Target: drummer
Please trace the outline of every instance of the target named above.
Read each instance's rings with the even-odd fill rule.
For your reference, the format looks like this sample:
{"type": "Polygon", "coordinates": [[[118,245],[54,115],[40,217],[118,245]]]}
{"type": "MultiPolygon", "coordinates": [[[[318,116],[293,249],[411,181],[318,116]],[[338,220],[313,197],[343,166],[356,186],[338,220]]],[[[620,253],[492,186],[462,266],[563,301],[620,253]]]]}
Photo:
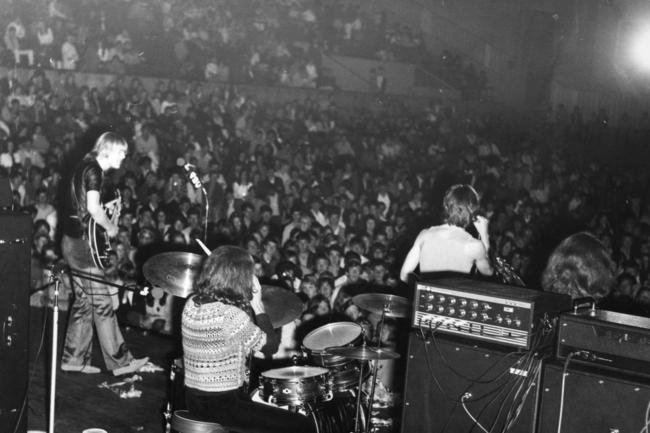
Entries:
{"type": "Polygon", "coordinates": [[[191,413],[204,420],[215,422],[231,428],[244,428],[265,433],[295,432],[299,433],[315,431],[315,426],[309,417],[253,401],[245,390],[247,360],[252,351],[258,351],[268,358],[277,350],[279,342],[261,299],[261,287],[254,273],[254,260],[245,250],[232,246],[223,246],[214,250],[206,260],[201,273],[195,285],[195,294],[187,300],[182,317],[182,328],[187,406],[191,413]]]}

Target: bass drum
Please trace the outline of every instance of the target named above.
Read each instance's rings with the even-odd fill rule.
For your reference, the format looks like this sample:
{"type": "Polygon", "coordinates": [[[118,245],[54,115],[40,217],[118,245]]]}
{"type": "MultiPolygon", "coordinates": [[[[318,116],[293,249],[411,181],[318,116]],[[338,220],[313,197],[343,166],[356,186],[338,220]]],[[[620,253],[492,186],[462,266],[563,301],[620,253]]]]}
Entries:
{"type": "MultiPolygon", "coordinates": [[[[347,433],[354,431],[355,423],[356,400],[351,396],[349,397],[339,397],[331,401],[318,404],[308,404],[306,408],[306,412],[313,420],[316,426],[317,433],[347,433]]],[[[365,421],[361,418],[361,429],[365,431],[365,421]]],[[[365,412],[361,409],[361,417],[363,418],[365,412]]]]}
{"type": "MultiPolygon", "coordinates": [[[[252,401],[280,408],[286,410],[296,411],[312,419],[315,425],[317,433],[348,433],[354,430],[355,425],[356,397],[350,393],[348,396],[342,396],[326,402],[308,403],[297,406],[279,405],[271,403],[263,399],[260,394],[260,390],[256,390],[251,395],[252,401]]],[[[360,421],[360,431],[365,431],[365,412],[362,407],[360,421]]]]}

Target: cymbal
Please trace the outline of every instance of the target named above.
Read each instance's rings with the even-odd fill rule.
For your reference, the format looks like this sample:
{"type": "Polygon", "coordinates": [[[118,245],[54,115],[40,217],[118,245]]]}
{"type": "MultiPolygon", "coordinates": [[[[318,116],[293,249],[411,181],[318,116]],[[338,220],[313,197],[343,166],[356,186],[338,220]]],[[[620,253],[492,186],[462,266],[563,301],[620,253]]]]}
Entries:
{"type": "Polygon", "coordinates": [[[156,255],[148,259],[143,266],[143,273],[147,280],[152,284],[158,286],[169,294],[183,298],[187,298],[194,290],[194,282],[201,270],[204,256],[192,253],[184,252],[164,252],[156,255]]]}
{"type": "Polygon", "coordinates": [[[410,303],[406,298],[394,295],[379,293],[365,293],[357,295],[352,298],[353,303],[359,307],[373,313],[380,314],[385,311],[385,317],[402,318],[408,317],[410,313],[410,303]]]}
{"type": "Polygon", "coordinates": [[[262,302],[274,328],[278,328],[289,323],[300,316],[303,310],[303,304],[299,297],[290,291],[279,286],[275,286],[262,284],[262,302]]]}
{"type": "Polygon", "coordinates": [[[400,357],[399,354],[391,350],[363,345],[362,346],[352,347],[334,347],[325,349],[326,354],[338,355],[347,358],[361,360],[381,360],[396,359],[400,357]]]}

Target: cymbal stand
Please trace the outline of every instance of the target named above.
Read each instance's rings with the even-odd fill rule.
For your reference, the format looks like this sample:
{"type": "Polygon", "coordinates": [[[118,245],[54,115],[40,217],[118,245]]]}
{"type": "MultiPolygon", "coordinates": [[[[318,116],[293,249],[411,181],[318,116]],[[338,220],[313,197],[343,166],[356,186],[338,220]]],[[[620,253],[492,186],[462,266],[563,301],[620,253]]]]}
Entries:
{"type": "Polygon", "coordinates": [[[382,310],[382,314],[381,314],[379,323],[376,331],[376,335],[377,347],[381,347],[381,341],[384,323],[386,314],[389,310],[389,302],[386,302],[383,307],[382,310]]]}
{"type": "MultiPolygon", "coordinates": [[[[368,361],[372,363],[372,371],[371,375],[372,381],[370,394],[368,400],[368,414],[366,424],[366,433],[370,432],[372,421],[372,412],[374,400],[374,397],[377,379],[377,375],[379,360],[377,359],[368,361]]],[[[386,313],[390,311],[390,302],[387,301],[382,308],[382,312],[377,329],[377,349],[381,348],[381,340],[385,321],[386,313]]]]}
{"type": "Polygon", "coordinates": [[[48,433],[54,433],[55,406],[56,386],[57,365],[58,333],[59,306],[60,280],[60,273],[53,271],[50,278],[54,283],[53,314],[52,317],[52,333],[51,356],[50,387],[49,415],[48,426],[48,433]]]}
{"type": "MultiPolygon", "coordinates": [[[[355,422],[354,433],[360,433],[360,428],[359,421],[361,414],[361,398],[363,382],[364,374],[364,362],[359,362],[359,375],[358,388],[356,400],[355,417],[355,422]]],[[[366,338],[365,331],[362,327],[362,346],[365,347],[366,345],[366,338]]]]}
{"type": "Polygon", "coordinates": [[[379,362],[380,360],[377,359],[369,361],[373,363],[372,366],[372,374],[371,372],[372,381],[370,394],[368,400],[368,414],[366,422],[366,433],[370,433],[372,422],[372,411],[373,407],[375,390],[377,378],[377,374],[379,362]]]}

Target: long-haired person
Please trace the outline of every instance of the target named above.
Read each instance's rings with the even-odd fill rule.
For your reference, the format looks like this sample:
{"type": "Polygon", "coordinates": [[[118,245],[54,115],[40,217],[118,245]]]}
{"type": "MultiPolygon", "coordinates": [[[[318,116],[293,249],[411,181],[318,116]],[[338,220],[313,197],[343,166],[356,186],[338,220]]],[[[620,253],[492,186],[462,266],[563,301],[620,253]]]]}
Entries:
{"type": "Polygon", "coordinates": [[[544,291],[570,295],[574,299],[584,297],[592,297],[597,303],[607,296],[616,283],[613,271],[614,265],[610,254],[600,240],[587,232],[579,232],[568,237],[561,242],[550,255],[545,270],[543,271],[541,284],[544,291]]]}
{"type": "Polygon", "coordinates": [[[204,263],[202,271],[195,285],[195,294],[187,300],[182,317],[182,333],[184,358],[186,396],[188,407],[191,413],[207,421],[212,421],[233,428],[245,428],[249,431],[269,433],[282,433],[286,432],[307,433],[315,430],[313,422],[306,416],[252,401],[246,390],[248,359],[252,351],[257,351],[269,357],[278,350],[279,339],[274,332],[261,300],[261,287],[254,273],[254,260],[244,249],[232,246],[223,246],[214,250],[204,263]]]}
{"type": "Polygon", "coordinates": [[[424,230],[418,236],[406,257],[400,272],[400,279],[406,283],[409,274],[419,265],[421,273],[431,272],[450,271],[465,273],[470,273],[473,267],[483,275],[492,275],[493,271],[488,255],[489,244],[488,221],[485,217],[476,215],[479,205],[479,197],[475,189],[471,185],[460,184],[452,186],[446,193],[443,202],[444,223],[424,230]],[[465,230],[473,223],[481,239],[476,239],[465,230]]]}
{"type": "MultiPolygon", "coordinates": [[[[118,234],[118,226],[109,219],[101,203],[104,173],[112,169],[118,169],[125,157],[128,147],[126,141],[118,134],[111,132],[104,132],[96,141],[94,147],[75,168],[64,205],[63,234],[61,249],[64,258],[72,270],[88,274],[100,279],[105,278],[104,272],[94,265],[88,240],[84,233],[87,227],[89,217],[93,218],[97,224],[104,228],[111,239],[118,234]]],[[[74,295],[63,351],[61,368],[65,371],[88,373],[99,373],[101,369],[90,364],[94,324],[107,369],[118,375],[135,372],[147,363],[148,358],[135,359],[127,348],[118,325],[110,292],[107,286],[75,275],[72,279],[74,295]]]]}

